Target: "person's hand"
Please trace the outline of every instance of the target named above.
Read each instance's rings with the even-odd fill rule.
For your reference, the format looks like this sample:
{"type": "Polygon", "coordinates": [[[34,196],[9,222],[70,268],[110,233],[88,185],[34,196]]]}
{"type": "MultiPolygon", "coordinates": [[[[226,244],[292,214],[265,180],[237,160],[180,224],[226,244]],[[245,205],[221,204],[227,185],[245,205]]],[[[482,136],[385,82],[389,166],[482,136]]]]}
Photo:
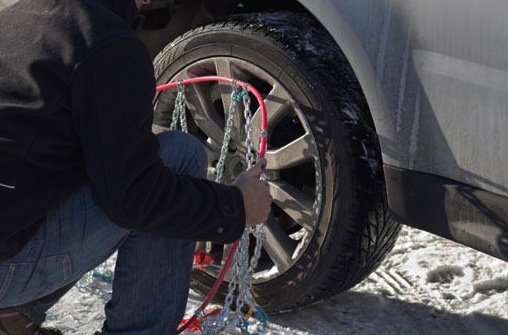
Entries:
{"type": "Polygon", "coordinates": [[[268,182],[259,180],[260,175],[266,169],[266,159],[263,158],[258,160],[255,165],[245,172],[239,175],[233,184],[240,189],[243,195],[246,219],[246,223],[249,227],[266,221],[270,212],[272,199],[269,190],[268,182]]]}

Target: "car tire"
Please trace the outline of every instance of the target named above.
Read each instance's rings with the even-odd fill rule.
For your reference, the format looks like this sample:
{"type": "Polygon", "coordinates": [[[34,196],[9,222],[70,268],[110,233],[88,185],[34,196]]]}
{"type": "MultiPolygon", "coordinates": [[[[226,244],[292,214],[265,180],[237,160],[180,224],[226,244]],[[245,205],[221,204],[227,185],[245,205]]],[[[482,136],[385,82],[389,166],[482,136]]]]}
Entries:
{"type": "MultiPolygon", "coordinates": [[[[400,228],[388,215],[382,161],[377,135],[365,100],[354,73],[338,46],[316,21],[305,15],[286,12],[235,15],[225,20],[189,31],[168,45],[155,59],[155,72],[158,84],[200,75],[225,75],[249,82],[262,93],[269,109],[268,151],[266,156],[268,163],[267,177],[274,200],[272,215],[265,229],[267,239],[254,278],[253,290],[257,302],[271,314],[296,309],[345,291],[358,283],[374,270],[393,247],[400,228]]],[[[189,128],[208,148],[210,164],[216,161],[217,137],[209,127],[210,123],[223,128],[227,96],[224,85],[207,83],[187,90],[189,128]],[[203,115],[209,120],[204,124],[203,115]]],[[[175,93],[165,92],[157,95],[155,102],[155,124],[166,127],[170,124],[175,93]]],[[[215,281],[218,271],[212,267],[193,271],[191,288],[206,295],[215,281]]],[[[223,298],[227,292],[227,283],[223,283],[218,298],[223,298]]],[[[242,130],[237,130],[234,138],[240,144],[242,130]]],[[[229,153],[233,156],[242,150],[240,146],[229,153]]],[[[231,172],[229,180],[236,176],[231,172]]],[[[232,164],[233,157],[226,164],[232,164]]]]}

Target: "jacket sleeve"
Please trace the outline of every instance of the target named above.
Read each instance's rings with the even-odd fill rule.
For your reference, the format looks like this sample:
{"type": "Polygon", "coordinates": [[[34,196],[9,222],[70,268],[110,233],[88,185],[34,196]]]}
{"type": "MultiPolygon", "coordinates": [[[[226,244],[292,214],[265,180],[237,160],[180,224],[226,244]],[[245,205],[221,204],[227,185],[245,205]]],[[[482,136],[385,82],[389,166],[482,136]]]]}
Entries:
{"type": "Polygon", "coordinates": [[[159,148],[158,140],[151,130],[153,118],[153,99],[155,91],[155,81],[152,63],[144,44],[134,37],[120,39],[96,50],[76,67],[71,90],[71,106],[76,132],[82,147],[87,171],[95,199],[100,207],[113,222],[128,229],[153,233],[171,238],[184,238],[228,243],[240,238],[245,226],[245,215],[242,194],[238,188],[224,185],[193,177],[177,175],[164,165],[158,154],[159,148]]]}

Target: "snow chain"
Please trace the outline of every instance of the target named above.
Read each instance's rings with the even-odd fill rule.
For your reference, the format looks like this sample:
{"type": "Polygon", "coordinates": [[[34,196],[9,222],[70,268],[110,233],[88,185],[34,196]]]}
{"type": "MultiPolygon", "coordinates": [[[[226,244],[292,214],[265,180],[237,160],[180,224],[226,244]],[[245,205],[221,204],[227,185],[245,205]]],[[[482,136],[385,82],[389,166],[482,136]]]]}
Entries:
{"type": "MultiPolygon", "coordinates": [[[[263,224],[258,224],[255,228],[247,227],[242,235],[239,248],[234,257],[233,267],[231,271],[232,275],[228,287],[228,291],[223,309],[217,315],[206,317],[204,311],[198,311],[198,316],[202,319],[201,324],[202,334],[207,335],[226,333],[227,334],[235,334],[238,328],[243,335],[252,334],[264,334],[267,326],[267,316],[261,307],[256,304],[252,295],[252,277],[261,255],[262,245],[265,238],[263,230],[263,224]],[[249,258],[250,233],[254,235],[256,242],[253,258],[249,258]],[[236,307],[233,311],[233,301],[236,293],[236,307]]],[[[220,156],[215,168],[209,171],[209,176],[214,173],[216,182],[223,182],[223,174],[228,150],[234,127],[235,116],[238,112],[237,105],[243,102],[245,123],[246,145],[247,149],[245,158],[248,168],[252,167],[255,161],[252,137],[252,112],[250,108],[251,100],[246,86],[239,87],[233,79],[231,102],[226,116],[226,122],[220,156]]],[[[182,131],[187,131],[186,118],[184,87],[179,83],[171,125],[171,129],[176,129],[179,120],[182,131]]]]}

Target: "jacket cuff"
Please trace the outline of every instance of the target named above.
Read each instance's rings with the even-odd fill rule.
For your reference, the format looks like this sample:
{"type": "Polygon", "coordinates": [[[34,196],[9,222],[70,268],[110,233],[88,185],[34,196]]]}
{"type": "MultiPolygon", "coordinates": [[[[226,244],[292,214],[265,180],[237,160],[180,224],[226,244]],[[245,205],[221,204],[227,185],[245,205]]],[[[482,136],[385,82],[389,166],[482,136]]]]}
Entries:
{"type": "Polygon", "coordinates": [[[246,220],[243,196],[241,192],[237,187],[219,184],[215,185],[215,189],[217,204],[220,214],[214,222],[215,232],[214,236],[211,236],[211,241],[219,243],[230,243],[239,239],[243,233],[245,229],[246,220]]]}

